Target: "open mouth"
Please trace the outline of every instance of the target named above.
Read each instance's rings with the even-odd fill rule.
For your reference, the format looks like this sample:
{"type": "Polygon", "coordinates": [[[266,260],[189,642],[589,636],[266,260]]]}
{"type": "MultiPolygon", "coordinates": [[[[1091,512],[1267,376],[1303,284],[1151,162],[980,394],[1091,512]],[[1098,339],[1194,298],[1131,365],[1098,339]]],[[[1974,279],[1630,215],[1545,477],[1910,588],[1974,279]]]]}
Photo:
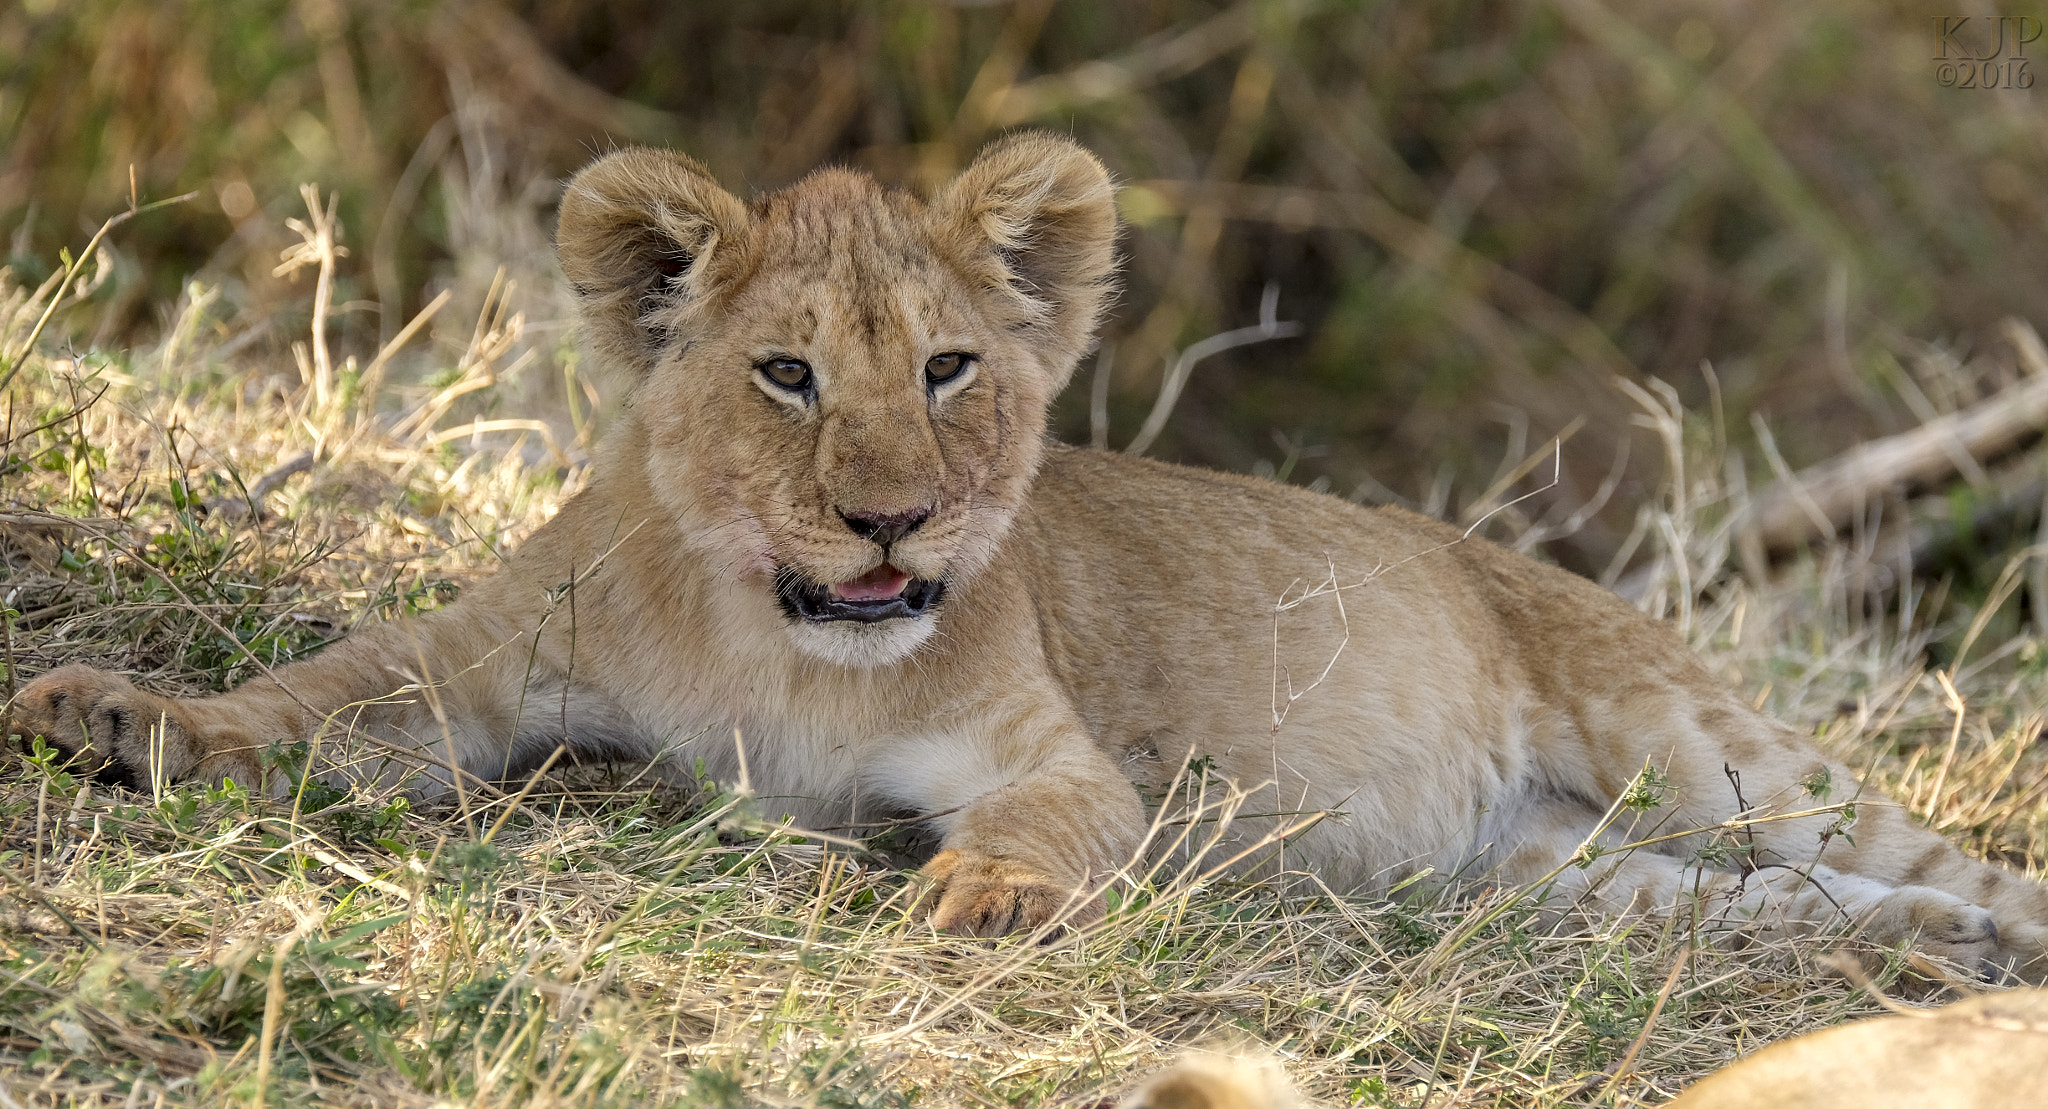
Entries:
{"type": "Polygon", "coordinates": [[[917,617],[929,613],[944,596],[944,581],[914,578],[886,562],[857,578],[822,586],[785,567],[776,577],[777,595],[784,610],[794,617],[816,623],[845,620],[870,623],[891,619],[917,617]]]}

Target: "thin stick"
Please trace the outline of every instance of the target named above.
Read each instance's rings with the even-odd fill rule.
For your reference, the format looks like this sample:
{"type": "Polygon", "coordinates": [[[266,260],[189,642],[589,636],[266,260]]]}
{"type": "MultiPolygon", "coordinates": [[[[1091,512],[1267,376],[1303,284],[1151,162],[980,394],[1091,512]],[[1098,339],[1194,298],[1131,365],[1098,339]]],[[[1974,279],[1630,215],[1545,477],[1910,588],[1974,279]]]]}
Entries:
{"type": "Polygon", "coordinates": [[[96,952],[101,951],[102,946],[95,937],[86,931],[71,918],[47,899],[34,887],[3,865],[0,865],[0,877],[21,890],[26,895],[61,921],[74,933],[96,952]]]}
{"type": "Polygon", "coordinates": [[[1939,807],[1940,798],[1957,753],[1966,715],[1966,703],[1955,687],[1946,671],[1936,671],[1934,675],[1949,709],[1955,715],[1951,733],[1923,811],[1926,817],[1932,820],[1939,807]]]}
{"type": "Polygon", "coordinates": [[[1090,393],[1090,443],[1095,449],[1104,450],[1108,449],[1109,427],[1108,397],[1114,360],[1115,344],[1106,340],[1098,350],[1093,369],[1090,393]]]}
{"type": "Polygon", "coordinates": [[[339,193],[332,194],[323,207],[317,185],[303,184],[299,190],[309,212],[310,223],[293,218],[287,220],[287,226],[300,235],[303,241],[283,251],[280,263],[273,271],[274,276],[290,276],[305,265],[318,263],[311,329],[313,384],[316,405],[323,410],[328,406],[334,387],[333,367],[326,339],[327,322],[336,259],[347,255],[349,251],[339,243],[340,229],[337,217],[339,193]]]}
{"type": "Polygon", "coordinates": [[[383,346],[367,368],[361,380],[359,403],[361,414],[366,416],[373,412],[375,396],[381,387],[387,364],[391,358],[411,340],[452,298],[452,291],[445,289],[412,318],[390,341],[383,346]]]}
{"type": "Polygon", "coordinates": [[[95,255],[107,234],[115,227],[137,215],[189,200],[199,195],[196,190],[182,195],[128,210],[107,219],[89,241],[85,249],[64,271],[43,311],[17,354],[0,376],[0,389],[5,389],[25,362],[54,313],[61,304],[65,290],[82,269],[87,259],[95,255]]]}
{"type": "Polygon", "coordinates": [[[288,841],[285,850],[300,850],[325,866],[359,883],[401,900],[410,905],[414,903],[414,893],[389,881],[375,876],[346,858],[324,848],[307,838],[312,834],[298,829],[296,825],[280,821],[259,821],[259,825],[288,841]]]}
{"type": "Polygon", "coordinates": [[[1561,466],[1561,446],[1586,425],[1587,417],[1582,413],[1575,416],[1557,435],[1529,454],[1500,477],[1466,509],[1466,516],[1471,516],[1497,497],[1504,494],[1539,465],[1543,454],[1554,454],[1554,469],[1551,485],[1558,483],[1561,466]]]}
{"type": "MultiPolygon", "coordinates": [[[[12,621],[15,611],[4,604],[0,604],[0,642],[4,642],[4,664],[6,668],[5,699],[0,705],[11,708],[17,693],[17,666],[12,635],[12,621]]],[[[12,722],[0,712],[0,728],[12,722]]]]}
{"type": "Polygon", "coordinates": [[[480,839],[480,843],[486,845],[490,843],[524,800],[528,797],[541,779],[568,749],[567,744],[559,744],[544,762],[530,777],[522,789],[508,801],[505,810],[480,839]]]}

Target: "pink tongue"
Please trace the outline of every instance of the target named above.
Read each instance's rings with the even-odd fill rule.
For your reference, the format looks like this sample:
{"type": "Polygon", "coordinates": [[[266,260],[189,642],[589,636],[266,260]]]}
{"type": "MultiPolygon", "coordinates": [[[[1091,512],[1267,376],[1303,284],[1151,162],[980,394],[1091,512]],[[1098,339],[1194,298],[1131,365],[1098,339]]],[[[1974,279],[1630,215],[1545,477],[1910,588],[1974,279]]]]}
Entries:
{"type": "Polygon", "coordinates": [[[829,591],[834,598],[849,601],[872,601],[892,599],[900,595],[911,580],[908,575],[885,562],[861,577],[832,585],[829,591]]]}

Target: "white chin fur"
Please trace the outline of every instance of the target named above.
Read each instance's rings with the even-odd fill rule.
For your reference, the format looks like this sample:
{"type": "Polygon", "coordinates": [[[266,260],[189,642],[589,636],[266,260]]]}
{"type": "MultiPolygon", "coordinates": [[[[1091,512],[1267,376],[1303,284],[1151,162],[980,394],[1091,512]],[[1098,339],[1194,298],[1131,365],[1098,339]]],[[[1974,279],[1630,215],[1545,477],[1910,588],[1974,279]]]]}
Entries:
{"type": "Polygon", "coordinates": [[[821,623],[800,622],[789,625],[790,633],[798,649],[811,656],[846,668],[867,669],[893,664],[907,658],[933,635],[937,614],[929,613],[923,616],[898,618],[872,623],[837,621],[821,623]]]}

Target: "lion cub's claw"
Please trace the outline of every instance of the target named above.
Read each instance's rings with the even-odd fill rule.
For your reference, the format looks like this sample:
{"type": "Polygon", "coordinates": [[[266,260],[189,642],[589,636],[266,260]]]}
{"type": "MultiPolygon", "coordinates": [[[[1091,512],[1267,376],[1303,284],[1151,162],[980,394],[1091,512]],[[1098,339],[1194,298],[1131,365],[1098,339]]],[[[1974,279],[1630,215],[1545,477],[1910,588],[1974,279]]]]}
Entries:
{"type": "MultiPolygon", "coordinates": [[[[994,857],[951,849],[939,852],[921,871],[919,910],[939,932],[988,939],[1018,932],[1031,932],[1051,921],[1074,901],[1074,887],[1029,868],[994,857]]],[[[1104,899],[1098,894],[1073,908],[1064,918],[1069,925],[1080,926],[1101,919],[1105,912],[1104,899]]]]}

